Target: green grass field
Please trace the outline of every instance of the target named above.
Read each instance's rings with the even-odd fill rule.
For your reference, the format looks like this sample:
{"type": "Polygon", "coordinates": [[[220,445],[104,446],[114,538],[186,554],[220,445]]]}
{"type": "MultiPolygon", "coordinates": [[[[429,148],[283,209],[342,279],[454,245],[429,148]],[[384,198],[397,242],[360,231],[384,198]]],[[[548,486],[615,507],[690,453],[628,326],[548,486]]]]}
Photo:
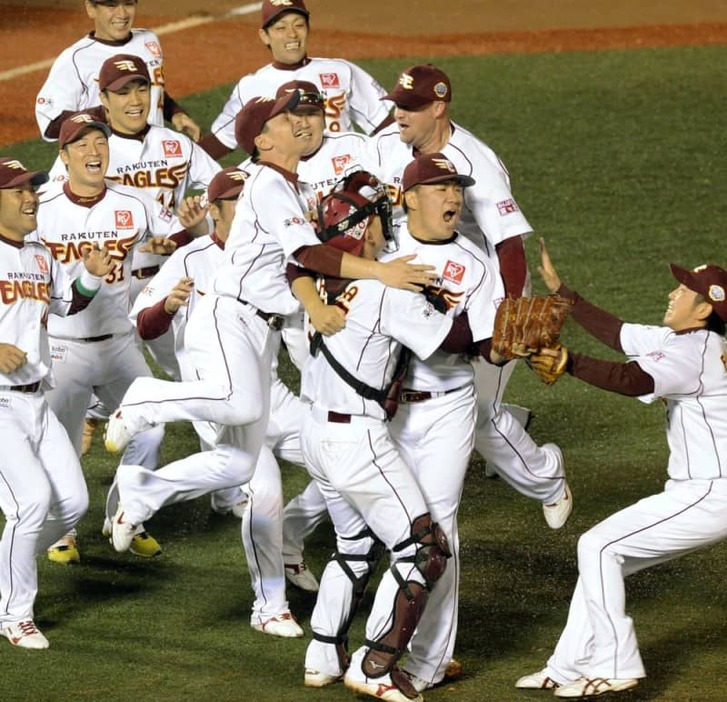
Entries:
{"type": "MultiPolygon", "coordinates": [[[[691,266],[708,261],[727,266],[722,236],[727,213],[727,144],[724,75],[727,47],[449,59],[437,62],[452,76],[455,118],[488,142],[509,166],[515,195],[537,233],[545,236],[563,278],[591,300],[632,321],[660,323],[672,286],[668,262],[691,266]]],[[[40,587],[35,620],[52,641],[48,652],[27,652],[2,644],[2,700],[194,701],[198,700],[331,701],[351,698],[342,685],[316,691],[301,686],[306,640],[282,640],[256,633],[248,626],[252,594],[236,521],[212,514],[205,499],[164,509],[148,525],[165,552],[151,563],[115,553],[100,535],[104,497],[116,464],[97,440],[84,464],[93,502],[80,530],[83,564],[65,569],[40,560],[40,587]]],[[[456,653],[467,671],[465,679],[425,694],[428,701],[456,699],[471,702],[545,699],[549,693],[515,691],[514,679],[543,665],[563,625],[575,576],[575,548],[578,536],[601,518],[662,487],[667,455],[660,408],[592,389],[568,377],[548,389],[521,367],[509,387],[508,400],[531,407],[536,417],[530,433],[539,441],[556,441],[563,448],[576,509],[568,525],[557,534],[545,526],[539,505],[520,496],[501,482],[484,479],[481,462],[472,461],[461,510],[462,568],[460,634],[456,653]]],[[[624,700],[725,701],[727,641],[725,637],[727,549],[723,545],[635,576],[628,581],[629,610],[634,619],[649,677],[624,700]]],[[[207,126],[230,91],[225,86],[185,100],[188,109],[207,126]]],[[[3,149],[34,168],[51,166],[54,148],[36,141],[3,149]]],[[[191,428],[170,424],[164,448],[165,462],[194,449],[191,428]]],[[[328,529],[321,529],[309,543],[308,560],[319,575],[333,544],[328,529]]],[[[408,61],[368,62],[364,65],[388,87],[408,61]]],[[[291,608],[307,628],[314,598],[291,590],[291,608]]],[[[566,343],[582,351],[603,353],[570,323],[564,335],[566,343]]],[[[284,466],[286,498],[304,486],[307,478],[300,469],[284,466]]],[[[361,642],[363,616],[358,615],[351,643],[361,642]]],[[[538,249],[531,239],[528,252],[534,271],[538,249]]]]}

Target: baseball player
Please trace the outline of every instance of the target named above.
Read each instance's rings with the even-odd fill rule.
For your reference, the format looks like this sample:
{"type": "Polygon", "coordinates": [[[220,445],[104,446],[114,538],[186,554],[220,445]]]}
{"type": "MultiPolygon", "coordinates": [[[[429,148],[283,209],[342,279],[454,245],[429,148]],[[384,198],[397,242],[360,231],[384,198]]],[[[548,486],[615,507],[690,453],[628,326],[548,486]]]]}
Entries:
{"type": "MultiPolygon", "coordinates": [[[[468,131],[450,120],[449,107],[452,97],[451,83],[445,73],[431,64],[413,66],[401,73],[395,87],[386,97],[395,104],[394,116],[396,124],[389,126],[374,137],[367,162],[369,169],[390,186],[396,223],[403,220],[402,199],[402,175],[405,167],[417,153],[441,152],[454,164],[459,174],[472,176],[477,182],[477,187],[466,188],[459,231],[483,249],[499,267],[506,294],[518,297],[526,291],[529,284],[523,242],[532,230],[511,193],[509,176],[503,164],[492,150],[468,131]]],[[[555,444],[537,445],[509,410],[501,402],[505,387],[514,367],[512,363],[500,368],[480,361],[474,364],[479,406],[475,448],[518,491],[542,502],[545,519],[550,527],[556,529],[563,526],[572,510],[572,497],[566,482],[562,454],[555,444]]]]}
{"type": "MultiPolygon", "coordinates": [[[[166,466],[161,472],[151,473],[136,465],[122,465],[117,472],[122,498],[113,521],[112,540],[117,551],[128,549],[134,526],[166,504],[195,497],[217,489],[242,485],[250,480],[266,434],[270,403],[271,366],[279,348],[279,332],[286,318],[297,313],[299,303],[288,288],[284,265],[289,258],[313,270],[335,275],[376,277],[387,283],[414,289],[430,279],[428,266],[409,264],[406,256],[389,263],[367,262],[323,246],[305,214],[314,200],[313,193],[296,180],[295,169],[306,146],[305,116],[292,113],[297,105],[300,93],[294,92],[278,99],[257,97],[247,103],[238,116],[236,126],[237,141],[254,157],[243,193],[238,203],[225,251],[225,259],[216,276],[213,292],[203,297],[189,321],[184,337],[199,381],[176,383],[141,377],[129,389],[119,410],[110,419],[105,439],[108,450],[120,451],[137,432],[159,424],[180,419],[217,422],[220,426],[213,455],[198,454],[166,466]]],[[[333,309],[332,317],[338,321],[340,311],[333,309]]]]}
{"type": "Polygon", "coordinates": [[[200,136],[200,128],[171,97],[166,91],[163,70],[163,53],[159,39],[155,33],[146,29],[132,29],[136,13],[136,0],[84,0],[86,12],[94,24],[94,30],[61,53],[52,66],[47,79],[36,99],[36,118],[42,137],[48,141],[57,140],[62,122],[69,114],[94,107],[100,104],[98,82],[100,68],[107,58],[122,52],[140,57],[148,67],[149,73],[153,78],[151,89],[152,106],[149,115],[149,123],[163,126],[165,119],[196,141],[200,136]]]}
{"type": "MultiPolygon", "coordinates": [[[[49,315],[48,331],[57,385],[48,395],[48,402],[65,428],[75,449],[80,454],[82,425],[92,391],[110,408],[117,407],[125,390],[134,379],[151,373],[136,343],[133,327],[128,319],[132,248],[157,226],[156,212],[136,189],[104,181],[108,166],[108,139],[110,128],[82,111],[67,119],[61,128],[58,141],[61,158],[67,167],[69,179],[59,191],[49,191],[43,197],[39,206],[37,234],[55,260],[62,264],[70,276],[80,271],[84,252],[95,243],[109,251],[114,267],[105,278],[106,284],[86,310],[69,318],[49,315]]],[[[128,453],[129,459],[152,468],[156,466],[162,433],[158,428],[136,439],[128,453]]],[[[142,556],[157,555],[160,546],[140,527],[134,537],[133,552],[142,556]]],[[[71,561],[79,560],[75,541],[70,540],[51,553],[54,560],[71,561]]],[[[115,510],[113,486],[108,509],[115,510]]]]}
{"type": "Polygon", "coordinates": [[[380,101],[386,92],[371,76],[354,64],[345,60],[309,57],[307,53],[309,30],[309,13],[303,0],[262,0],[260,40],[270,49],[273,61],[254,73],[243,76],[233,90],[221,113],[212,124],[211,133],[202,138],[200,144],[213,158],[220,158],[238,147],[235,137],[235,117],[252,96],[275,94],[279,86],[292,80],[308,81],[314,83],[325,97],[326,127],[331,132],[350,131],[354,123],[366,134],[372,134],[391,122],[388,106],[380,101]]]}
{"type": "Polygon", "coordinates": [[[666,404],[666,431],[670,452],[665,491],[643,499],[603,520],[580,537],[578,545],[578,577],[565,628],[545,669],[517,680],[517,688],[554,690],[556,698],[582,698],[634,688],[645,675],[632,621],[625,611],[624,577],[727,538],[727,483],[724,460],[727,450],[727,410],[723,401],[727,390],[725,331],[727,316],[727,271],[712,264],[689,270],[670,264],[678,285],[669,295],[662,327],[625,323],[588,302],[562,283],[541,239],[541,275],[548,289],[574,300],[573,317],[590,335],[630,358],[628,363],[596,359],[576,353],[569,354],[567,372],[591,385],[639,399],[646,404],[661,400],[666,404]]]}
{"type": "Polygon", "coordinates": [[[0,431],[5,455],[0,461],[0,505],[6,521],[0,544],[0,633],[16,646],[28,649],[45,649],[50,644],[33,622],[33,607],[38,588],[36,557],[81,519],[88,506],[88,494],[80,464],[66,433],[46,402],[44,391],[53,385],[49,350],[44,327],[49,312],[59,315],[71,315],[85,309],[102,286],[102,279],[111,269],[110,252],[91,246],[85,247],[80,275],[71,283],[63,269],[40,243],[25,238],[35,230],[38,202],[36,188],[47,180],[47,173],[29,171],[17,160],[0,157],[0,331],[0,431]]]}

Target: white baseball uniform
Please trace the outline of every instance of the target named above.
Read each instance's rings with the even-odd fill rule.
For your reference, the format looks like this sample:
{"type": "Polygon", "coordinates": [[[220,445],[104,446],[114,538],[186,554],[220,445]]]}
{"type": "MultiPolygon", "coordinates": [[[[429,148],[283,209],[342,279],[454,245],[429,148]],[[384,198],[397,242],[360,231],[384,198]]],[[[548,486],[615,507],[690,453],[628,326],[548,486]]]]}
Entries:
{"type": "MultiPolygon", "coordinates": [[[[26,363],[13,372],[0,373],[0,436],[4,449],[0,465],[0,505],[6,521],[0,545],[0,628],[33,618],[33,607],[38,588],[36,558],[80,520],[88,507],[88,493],[79,461],[67,434],[45,400],[44,390],[54,386],[45,323],[49,313],[66,316],[72,309],[73,294],[70,281],[63,269],[40,243],[28,240],[15,242],[0,236],[0,335],[4,344],[13,344],[27,355],[26,363]]],[[[90,294],[99,287],[99,280],[85,273],[80,280],[90,294]]]]}
{"type": "Polygon", "coordinates": [[[151,79],[151,108],[148,120],[150,124],[164,125],[163,105],[164,101],[163,52],[156,33],[146,29],[132,29],[130,38],[124,43],[99,41],[90,34],[85,36],[63,51],[55,61],[44,84],[40,90],[36,100],[35,114],[42,138],[51,141],[45,135],[48,125],[65,111],[73,112],[101,105],[98,87],[98,74],[105,60],[120,53],[137,55],[146,63],[151,79]]]}
{"type": "MultiPolygon", "coordinates": [[[[552,504],[562,497],[565,487],[565,476],[562,455],[553,443],[540,448],[501,402],[509,378],[514,368],[514,362],[500,368],[485,362],[474,363],[479,410],[474,447],[498,472],[505,480],[521,493],[547,504],[552,504]]],[[[452,122],[450,141],[440,150],[455,166],[459,174],[471,176],[477,184],[464,190],[464,205],[458,230],[476,244],[481,246],[499,269],[495,246],[511,237],[528,235],[532,230],[512,194],[507,170],[495,153],[479,139],[459,125],[452,122]]],[[[365,166],[389,185],[394,208],[395,223],[404,221],[402,183],[403,169],[414,157],[413,148],[401,142],[398,125],[394,124],[384,129],[372,139],[365,166]]]]}
{"type": "MultiPolygon", "coordinates": [[[[367,640],[377,640],[391,627],[393,605],[399,586],[391,570],[396,570],[405,579],[423,584],[422,575],[411,562],[400,562],[416,552],[416,544],[401,545],[412,535],[412,523],[430,510],[414,476],[399,455],[386,427],[384,409],[375,401],[363,397],[338,375],[321,351],[304,368],[301,391],[303,399],[314,403],[300,438],[308,470],[322,491],[337,534],[337,550],[340,555],[365,556],[375,543],[367,527],[392,551],[392,564],[382,577],[366,627],[367,640]]],[[[435,311],[422,295],[385,287],[377,281],[353,280],[336,299],[346,310],[346,325],[340,332],[324,340],[331,354],[348,372],[371,387],[383,390],[391,380],[402,344],[424,360],[432,356],[451,328],[451,319],[435,311]]],[[[317,636],[336,638],[350,613],[354,587],[337,557],[332,559],[325,568],[310,625],[317,636]]],[[[335,645],[314,638],[306,652],[306,668],[333,676],[343,674],[335,645]]],[[[363,560],[346,562],[356,577],[366,576],[370,564],[363,560]]],[[[369,647],[364,646],[355,653],[350,673],[361,678],[360,659],[369,647]]]]}
{"type": "Polygon", "coordinates": [[[654,393],[639,398],[644,404],[664,400],[666,407],[666,434],[670,451],[667,481],[663,492],[647,497],[607,518],[582,535],[578,545],[579,577],[571,603],[567,623],[547,667],[547,673],[557,682],[564,683],[581,677],[640,678],[645,676],[632,621],[625,611],[624,576],[679,557],[694,550],[714,544],[727,537],[727,413],[724,398],[727,393],[727,373],[724,360],[727,347],[722,336],[706,330],[676,333],[669,328],[623,324],[619,339],[624,352],[654,379],[654,393]]]}
{"type": "MultiPolygon", "coordinates": [[[[403,387],[399,409],[390,426],[390,432],[399,452],[415,476],[435,521],[439,524],[447,537],[452,555],[445,572],[430,595],[428,604],[411,641],[406,670],[432,685],[441,681],[453,654],[457,630],[459,575],[460,570],[457,513],[474,440],[477,407],[473,365],[459,356],[436,351],[425,362],[413,357],[403,387]]],[[[466,311],[474,340],[481,341],[491,337],[496,309],[505,294],[498,270],[481,249],[459,233],[447,242],[424,243],[413,238],[404,222],[398,230],[399,248],[395,255],[417,254],[414,262],[436,266],[438,277],[433,286],[442,289],[448,316],[452,317],[466,311]]]]}
{"type": "Polygon", "coordinates": [[[354,122],[365,134],[370,134],[388,117],[390,106],[380,100],[387,93],[371,76],[354,64],[342,59],[306,58],[299,68],[278,68],[271,62],[254,73],[243,76],[233,90],[222,111],[212,124],[211,132],[222,144],[234,151],[237,147],[234,130],[236,116],[247,101],[256,96],[273,96],[281,85],[293,80],[308,81],[318,86],[325,97],[326,128],[331,132],[352,131],[354,122]]]}

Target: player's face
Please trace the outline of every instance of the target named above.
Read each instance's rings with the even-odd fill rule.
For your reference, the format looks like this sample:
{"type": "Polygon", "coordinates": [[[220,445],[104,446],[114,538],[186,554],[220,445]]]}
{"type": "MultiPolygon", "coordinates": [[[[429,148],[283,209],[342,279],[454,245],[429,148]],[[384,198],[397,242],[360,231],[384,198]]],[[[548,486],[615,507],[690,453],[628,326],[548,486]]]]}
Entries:
{"type": "Polygon", "coordinates": [[[119,0],[104,4],[99,4],[86,0],[86,8],[88,16],[94,21],[95,26],[94,33],[96,38],[106,41],[121,41],[127,38],[132,28],[136,12],[136,0],[119,0]]]}
{"type": "Polygon", "coordinates": [[[307,140],[298,136],[308,130],[307,117],[288,112],[284,112],[265,122],[265,135],[274,145],[277,152],[282,155],[300,158],[309,144],[307,140]]]}
{"type": "Polygon", "coordinates": [[[100,193],[105,186],[104,181],[109,161],[109,152],[108,141],[104,133],[97,129],[92,129],[87,132],[78,140],[64,147],[60,152],[61,161],[67,166],[70,187],[75,194],[83,196],[92,196],[100,193]]]}
{"type": "Polygon", "coordinates": [[[148,83],[138,80],[131,81],[115,92],[105,91],[100,94],[101,101],[108,112],[108,120],[114,130],[123,134],[135,134],[141,131],[147,124],[151,100],[150,87],[148,83]]]}
{"type": "Polygon", "coordinates": [[[215,223],[215,231],[217,235],[223,242],[227,240],[236,209],[237,201],[235,198],[234,200],[218,200],[210,206],[210,215],[215,223]]]}
{"type": "Polygon", "coordinates": [[[297,64],[306,57],[309,29],[307,19],[301,14],[294,12],[288,12],[279,17],[276,21],[265,29],[259,29],[259,35],[264,44],[270,48],[274,61],[287,65],[297,64]]]}
{"type": "Polygon", "coordinates": [[[429,143],[436,136],[436,122],[437,102],[432,102],[422,108],[415,110],[408,109],[397,105],[394,110],[394,118],[399,127],[401,142],[423,151],[432,151],[426,148],[429,143]]]}
{"type": "Polygon", "coordinates": [[[36,217],[39,199],[34,187],[28,184],[16,188],[0,189],[0,234],[15,241],[21,241],[28,234],[36,229],[37,224],[36,217]]]}
{"type": "Polygon", "coordinates": [[[292,117],[294,124],[294,130],[298,138],[304,140],[306,144],[303,156],[308,156],[316,152],[320,147],[323,141],[323,134],[325,126],[325,120],[323,112],[320,108],[308,106],[300,106],[292,113],[292,117]]]}
{"type": "Polygon", "coordinates": [[[675,331],[680,331],[702,326],[704,320],[709,313],[709,306],[698,293],[681,284],[669,294],[669,302],[663,321],[665,325],[675,331]]]}
{"type": "Polygon", "coordinates": [[[386,246],[386,241],[384,236],[382,223],[379,216],[374,216],[369,223],[365,235],[364,257],[374,260],[377,259],[386,246]]]}
{"type": "Polygon", "coordinates": [[[464,189],[458,181],[446,181],[441,183],[417,186],[407,193],[409,208],[409,228],[416,237],[431,241],[446,241],[452,237],[456,229],[464,202],[464,189]]]}

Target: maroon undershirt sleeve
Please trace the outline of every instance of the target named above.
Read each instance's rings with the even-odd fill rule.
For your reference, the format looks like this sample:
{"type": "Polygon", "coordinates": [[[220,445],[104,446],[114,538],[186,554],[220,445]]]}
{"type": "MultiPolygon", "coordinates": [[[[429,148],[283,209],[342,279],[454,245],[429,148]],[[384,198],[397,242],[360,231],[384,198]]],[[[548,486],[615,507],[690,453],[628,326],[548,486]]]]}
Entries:
{"type": "Polygon", "coordinates": [[[67,314],[72,315],[84,310],[90,303],[94,296],[85,296],[78,288],[75,281],[71,288],[72,294],[71,304],[67,314]]]}
{"type": "Polygon", "coordinates": [[[166,297],[155,304],[141,311],[137,317],[137,329],[140,337],[144,340],[151,340],[157,338],[163,334],[168,330],[176,313],[169,314],[164,308],[166,297]]]}
{"type": "Polygon", "coordinates": [[[501,275],[505,288],[505,295],[517,298],[522,296],[527,276],[527,266],[522,236],[514,236],[503,241],[495,247],[499,262],[501,275]]]}
{"type": "Polygon", "coordinates": [[[653,377],[647,373],[635,362],[621,362],[598,359],[579,354],[571,353],[568,361],[567,372],[574,377],[597,387],[623,395],[635,397],[652,393],[655,387],[653,377]]]}
{"type": "Polygon", "coordinates": [[[210,133],[203,136],[197,144],[214,159],[218,160],[233,151],[220,141],[217,138],[214,134],[210,133]]]}
{"type": "Polygon", "coordinates": [[[343,252],[330,246],[319,244],[320,245],[305,246],[300,248],[294,252],[293,256],[302,266],[325,277],[331,277],[340,278],[343,252]]]}
{"type": "Polygon", "coordinates": [[[620,340],[620,332],[623,325],[622,321],[614,315],[596,306],[582,298],[579,294],[562,284],[556,293],[563,297],[572,300],[574,304],[571,315],[575,321],[583,327],[587,332],[606,345],[619,352],[623,352],[620,340]]]}
{"type": "Polygon", "coordinates": [[[194,240],[194,238],[186,229],[174,233],[168,236],[167,238],[174,241],[177,245],[177,249],[185,246],[194,240]]]}
{"type": "Polygon", "coordinates": [[[465,353],[472,347],[473,339],[471,330],[469,324],[467,311],[465,311],[453,319],[453,323],[447,335],[438,348],[447,353],[454,354],[465,353]]]}
{"type": "Polygon", "coordinates": [[[187,114],[185,110],[166,92],[164,94],[163,106],[162,110],[165,121],[171,122],[174,115],[180,113],[187,114]]]}

